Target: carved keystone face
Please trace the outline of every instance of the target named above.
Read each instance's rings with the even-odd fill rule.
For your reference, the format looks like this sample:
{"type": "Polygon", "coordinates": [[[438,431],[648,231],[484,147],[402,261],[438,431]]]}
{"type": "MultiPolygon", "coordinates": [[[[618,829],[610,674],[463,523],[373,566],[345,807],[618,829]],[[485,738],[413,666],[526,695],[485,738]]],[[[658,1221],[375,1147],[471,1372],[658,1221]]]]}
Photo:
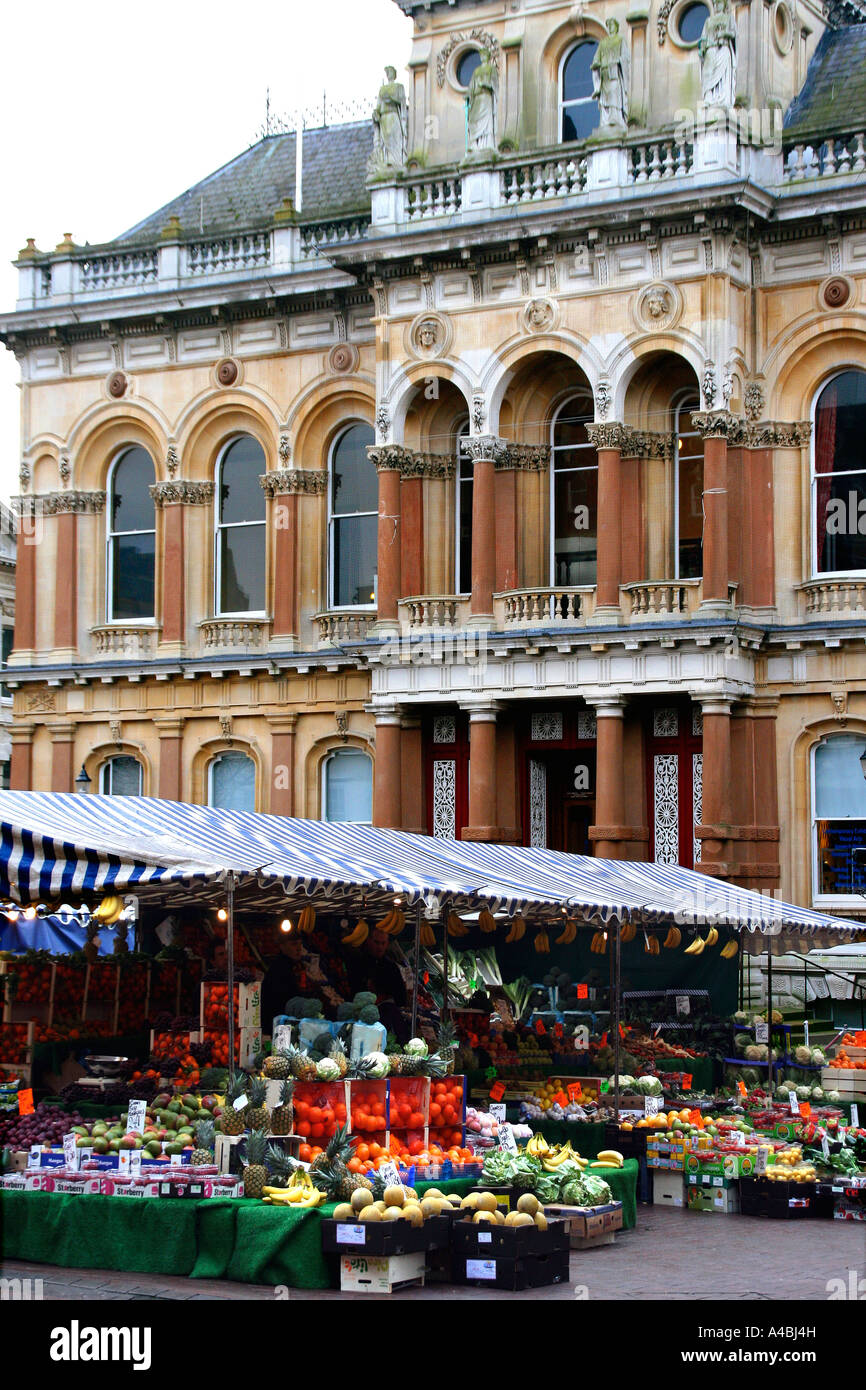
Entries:
{"type": "Polygon", "coordinates": [[[654,289],[649,292],[646,301],[646,308],[648,315],[654,319],[659,319],[664,318],[668,314],[669,308],[668,297],[666,291],[659,289],[654,289]]]}
{"type": "Polygon", "coordinates": [[[228,386],[234,384],[238,376],[238,368],[236,363],[231,359],[224,359],[218,364],[216,372],[217,378],[221,385],[228,386]]]}

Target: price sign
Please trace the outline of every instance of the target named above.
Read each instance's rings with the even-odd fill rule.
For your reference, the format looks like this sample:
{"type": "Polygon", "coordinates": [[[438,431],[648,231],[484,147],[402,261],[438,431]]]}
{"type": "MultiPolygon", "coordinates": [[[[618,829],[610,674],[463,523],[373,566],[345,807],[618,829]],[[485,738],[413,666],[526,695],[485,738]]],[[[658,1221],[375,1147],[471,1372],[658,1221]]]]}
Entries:
{"type": "Polygon", "coordinates": [[[703,1119],[701,1111],[697,1109],[692,1109],[689,1113],[689,1123],[701,1126],[703,1125],[703,1119]]]}
{"type": "Polygon", "coordinates": [[[169,1156],[170,1158],[170,1167],[178,1167],[182,1166],[182,1154],[173,1154],[169,1156]]]}
{"type": "Polygon", "coordinates": [[[800,1115],[804,1118],[811,1118],[811,1104],[807,1102],[800,1102],[800,1115]]]}
{"type": "Polygon", "coordinates": [[[609,1093],[610,1089],[610,1083],[609,1079],[602,1079],[600,1086],[600,1094],[605,1094],[609,1093]]]}
{"type": "Polygon", "coordinates": [[[563,1026],[560,1022],[557,1022],[554,1028],[554,1036],[558,1039],[562,1039],[564,1031],[563,1026]]]}
{"type": "Polygon", "coordinates": [[[18,1109],[20,1115],[34,1114],[34,1108],[33,1093],[32,1089],[18,1090],[18,1109]]]}
{"type": "Polygon", "coordinates": [[[690,998],[686,995],[680,995],[676,997],[676,1012],[677,1016],[686,1016],[690,1015],[690,998]]]}
{"type": "Polygon", "coordinates": [[[644,1112],[646,1116],[654,1116],[658,1114],[659,1108],[659,1099],[654,1096],[645,1096],[644,1101],[644,1112]]]}
{"type": "Polygon", "coordinates": [[[851,1122],[851,1127],[855,1128],[859,1128],[859,1111],[857,1103],[852,1103],[850,1108],[851,1122]]]}
{"type": "Polygon", "coordinates": [[[626,1031],[622,1024],[619,1024],[619,1036],[621,1041],[625,1040],[626,1036],[626,1031]]]}
{"type": "MultiPolygon", "coordinates": [[[[505,1094],[506,1086],[501,1080],[496,1080],[490,1088],[489,1094],[491,1101],[497,1102],[501,1101],[505,1094]]],[[[492,1114],[493,1107],[490,1109],[492,1114]]]]}
{"type": "Polygon", "coordinates": [[[242,1095],[233,1102],[233,1107],[236,1111],[240,1111],[247,1107],[249,1103],[248,1098],[242,1095]]]}
{"type": "Polygon", "coordinates": [[[132,1133],[143,1133],[146,1116],[146,1100],[130,1100],[128,1109],[127,1132],[132,1133]]]}
{"type": "Polygon", "coordinates": [[[747,1095],[747,1089],[743,1081],[740,1078],[737,1082],[738,1091],[741,1097],[745,1098],[747,1095]]]}
{"type": "Polygon", "coordinates": [[[728,1136],[728,1141],[732,1146],[740,1148],[745,1148],[746,1136],[742,1131],[735,1131],[730,1132],[728,1136]]]}
{"type": "Polygon", "coordinates": [[[505,1122],[506,1118],[506,1105],[503,1103],[490,1103],[489,1112],[496,1121],[501,1124],[505,1122]]]}
{"type": "Polygon", "coordinates": [[[386,1186],[402,1186],[400,1175],[396,1164],[392,1162],[383,1164],[379,1171],[382,1176],[386,1186]]]}
{"type": "Polygon", "coordinates": [[[586,1000],[588,997],[588,986],[585,984],[577,984],[577,998],[586,1000]]]}
{"type": "MultiPolygon", "coordinates": [[[[121,1150],[118,1154],[118,1171],[121,1173],[128,1173],[130,1168],[130,1150],[121,1150]]],[[[175,1160],[172,1156],[172,1162],[175,1160]]]]}
{"type": "Polygon", "coordinates": [[[518,1146],[514,1136],[512,1126],[508,1123],[499,1125],[499,1147],[507,1152],[514,1153],[518,1152],[518,1146]]]}
{"type": "Polygon", "coordinates": [[[755,1030],[756,1042],[760,1044],[765,1044],[769,1043],[769,1032],[770,1034],[769,1024],[765,1021],[758,1021],[755,1026],[755,1030]]]}
{"type": "Polygon", "coordinates": [[[793,1115],[799,1115],[801,1112],[800,1104],[795,1092],[791,1091],[789,1094],[789,1099],[790,1113],[793,1115]]]}
{"type": "Polygon", "coordinates": [[[272,1053],[276,1054],[289,1048],[292,1038],[292,1025],[288,1024],[279,1024],[274,1027],[272,1039],[272,1053]]]}
{"type": "Polygon", "coordinates": [[[589,1050],[589,1028],[585,1025],[579,1025],[575,1030],[573,1038],[574,1049],[581,1052],[589,1050]]]}
{"type": "Polygon", "coordinates": [[[73,1171],[78,1171],[79,1159],[79,1152],[77,1146],[77,1136],[70,1132],[63,1136],[64,1163],[67,1168],[73,1171]]]}
{"type": "Polygon", "coordinates": [[[546,1034],[546,1029],[543,1022],[540,1018],[535,1021],[535,1029],[536,1033],[540,1036],[546,1034]]]}
{"type": "Polygon", "coordinates": [[[336,1232],[337,1243],[355,1245],[359,1244],[364,1246],[366,1239],[366,1227],[363,1225],[350,1225],[343,1223],[337,1223],[336,1232]]]}
{"type": "Polygon", "coordinates": [[[553,1100],[555,1104],[558,1104],[564,1108],[569,1102],[569,1098],[567,1094],[561,1090],[554,1095],[553,1100]]]}
{"type": "Polygon", "coordinates": [[[769,1151],[766,1146],[759,1146],[756,1154],[755,1163],[755,1174],[762,1174],[766,1173],[768,1155],[769,1151]]]}
{"type": "Polygon", "coordinates": [[[691,1090],[693,1078],[691,1074],[682,1074],[681,1088],[684,1092],[691,1090]]]}
{"type": "Polygon", "coordinates": [[[579,1082],[569,1084],[567,1088],[570,1102],[580,1103],[583,1099],[582,1084],[579,1082]]]}
{"type": "Polygon", "coordinates": [[[608,1034],[606,1030],[602,1035],[601,1040],[601,1046],[603,1047],[607,1046],[608,1042],[608,1034]]]}

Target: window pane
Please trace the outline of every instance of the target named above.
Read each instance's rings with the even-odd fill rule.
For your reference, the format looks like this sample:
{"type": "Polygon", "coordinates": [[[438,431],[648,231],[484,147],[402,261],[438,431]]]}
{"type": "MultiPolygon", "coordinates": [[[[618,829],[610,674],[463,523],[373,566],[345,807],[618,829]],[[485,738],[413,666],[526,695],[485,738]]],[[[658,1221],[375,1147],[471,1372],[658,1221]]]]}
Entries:
{"type": "Polygon", "coordinates": [[[266,471],[266,460],[264,452],[258,441],[249,436],[243,436],[229,446],[223,457],[220,469],[220,522],[225,523],[252,521],[263,521],[265,517],[265,495],[258,478],[266,471]]]}
{"type": "MultiPolygon", "coordinates": [[[[703,491],[703,442],[698,434],[681,433],[678,437],[678,574],[680,578],[699,578],[702,573],[703,491]]],[[[680,415],[680,430],[689,428],[690,416],[684,412],[680,415]]]]}
{"type": "Polygon", "coordinates": [[[459,531],[457,593],[471,593],[472,537],[473,483],[471,475],[460,481],[458,494],[459,510],[459,531]]]}
{"type": "MultiPolygon", "coordinates": [[[[0,657],[2,657],[2,667],[7,667],[13,646],[14,636],[14,627],[9,626],[2,628],[2,653],[0,653],[0,657]]],[[[4,698],[11,698],[11,692],[4,682],[0,686],[0,695],[4,698]]]]}
{"type": "Polygon", "coordinates": [[[368,425],[356,424],[349,428],[340,438],[334,447],[332,459],[332,511],[334,515],[361,512],[378,512],[378,485],[376,468],[366,455],[366,448],[375,442],[374,432],[368,425]]]}
{"type": "Polygon", "coordinates": [[[333,554],[334,558],[333,601],[337,607],[367,605],[375,602],[375,578],[377,566],[377,515],[336,518],[333,523],[333,554]]]}
{"type": "Polygon", "coordinates": [[[554,581],[556,586],[563,587],[596,583],[597,531],[597,495],[598,467],[556,475],[554,485],[555,541],[554,546],[554,581]]]}
{"type": "Polygon", "coordinates": [[[264,524],[223,528],[220,533],[220,609],[221,613],[263,612],[265,608],[265,529],[264,524]]]}
{"type": "MultiPolygon", "coordinates": [[[[557,417],[554,429],[553,442],[555,448],[577,448],[589,446],[589,440],[585,425],[594,418],[590,403],[579,400],[566,403],[557,417]]],[[[579,466],[581,462],[587,462],[576,454],[566,463],[566,456],[558,454],[555,461],[555,467],[579,466]]]]}
{"type": "Polygon", "coordinates": [[[591,100],[572,104],[563,108],[562,139],[564,143],[583,140],[587,138],[596,130],[599,120],[597,104],[591,100]]]}
{"type": "Polygon", "coordinates": [[[147,534],[115,536],[112,541],[112,595],[111,616],[113,620],[153,618],[154,614],[154,582],[155,536],[153,532],[147,534]]]}
{"type": "Polygon", "coordinates": [[[481,56],[479,50],[469,50],[459,60],[456,67],[456,78],[459,85],[468,88],[472,75],[481,62],[481,56]]]}
{"type": "Polygon", "coordinates": [[[837,736],[816,748],[815,759],[816,817],[823,819],[850,817],[866,817],[866,785],[859,759],[866,750],[866,739],[850,736],[837,736]]]}
{"type": "Polygon", "coordinates": [[[593,83],[591,65],[598,45],[589,42],[578,45],[571,53],[564,64],[562,78],[562,101],[567,102],[582,98],[593,97],[593,83]]]}
{"type": "Polygon", "coordinates": [[[816,472],[841,472],[863,467],[863,440],[866,429],[866,372],[852,370],[841,374],[828,383],[819,397],[816,408],[815,437],[816,472]]]}
{"type": "Polygon", "coordinates": [[[678,33],[681,40],[685,43],[695,43],[700,39],[709,11],[706,5],[702,3],[695,3],[687,7],[681,14],[678,25],[678,33]]]}
{"type": "Polygon", "coordinates": [[[141,767],[137,760],[130,756],[119,756],[111,760],[102,767],[101,788],[103,795],[120,796],[140,796],[142,791],[141,767]]]}
{"type": "Polygon", "coordinates": [[[111,475],[111,528],[114,532],[151,530],[155,528],[154,505],[148,488],[155,483],[154,465],[147,451],[139,447],[134,447],[126,452],[118,462],[111,475]]]}
{"type": "Polygon", "coordinates": [[[325,819],[330,822],[354,821],[372,822],[372,761],[367,755],[359,751],[345,750],[330,757],[325,765],[325,819]]]}
{"type": "Polygon", "coordinates": [[[210,769],[210,805],[226,809],[255,812],[255,765],[251,759],[242,753],[228,752],[213,760],[210,769]]]}

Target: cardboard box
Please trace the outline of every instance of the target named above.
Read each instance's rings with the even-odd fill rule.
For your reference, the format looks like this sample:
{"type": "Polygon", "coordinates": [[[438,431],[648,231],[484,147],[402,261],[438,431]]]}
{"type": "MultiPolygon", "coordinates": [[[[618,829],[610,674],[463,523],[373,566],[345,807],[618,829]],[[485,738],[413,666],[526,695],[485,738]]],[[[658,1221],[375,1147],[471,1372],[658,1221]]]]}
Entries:
{"type": "Polygon", "coordinates": [[[34,1170],[22,1172],[15,1172],[4,1176],[2,1180],[4,1190],[35,1191],[42,1191],[42,1176],[41,1172],[34,1170]]]}
{"type": "Polygon", "coordinates": [[[623,1207],[621,1201],[585,1208],[555,1204],[545,1207],[545,1214],[551,1218],[565,1220],[568,1226],[570,1249],[584,1249],[614,1243],[616,1231],[621,1230],[623,1225],[623,1207]]]}
{"type": "Polygon", "coordinates": [[[325,1218],[321,1222],[322,1248],[325,1253],[336,1253],[343,1256],[360,1254],[366,1257],[403,1255],[424,1252],[431,1247],[431,1230],[425,1230],[425,1225],[416,1227],[405,1221],[354,1224],[325,1218]]]}
{"type": "Polygon", "coordinates": [[[685,1195],[686,1189],[682,1173],[660,1171],[653,1174],[653,1205],[661,1207],[681,1208],[685,1207],[685,1195]]]}
{"type": "Polygon", "coordinates": [[[116,1189],[113,1195],[120,1197],[141,1200],[159,1198],[161,1183],[155,1182],[149,1182],[145,1184],[133,1184],[121,1186],[116,1189]]]}
{"type": "Polygon", "coordinates": [[[395,1288],[413,1284],[423,1285],[425,1280],[425,1255],[422,1251],[389,1256],[374,1257],[358,1255],[344,1255],[340,1261],[341,1291],[379,1295],[391,1293],[395,1288]]]}
{"type": "Polygon", "coordinates": [[[542,1255],[527,1256],[520,1258],[504,1257],[454,1256],[455,1282],[483,1287],[494,1287],[514,1291],[543,1287],[567,1281],[569,1276],[569,1251],[565,1249],[542,1255]]]}
{"type": "Polygon", "coordinates": [[[735,1214],[740,1212],[739,1192],[736,1187],[723,1188],[698,1186],[687,1188],[687,1210],[720,1214],[735,1214]]]}

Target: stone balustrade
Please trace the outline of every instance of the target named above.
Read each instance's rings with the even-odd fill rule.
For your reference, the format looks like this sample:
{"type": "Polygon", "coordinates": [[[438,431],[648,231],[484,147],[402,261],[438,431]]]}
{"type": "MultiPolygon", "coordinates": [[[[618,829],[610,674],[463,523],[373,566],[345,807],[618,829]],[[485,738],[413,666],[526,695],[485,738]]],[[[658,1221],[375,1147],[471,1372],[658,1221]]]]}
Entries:
{"type": "Polygon", "coordinates": [[[866,169],[866,132],[856,132],[848,136],[831,138],[819,143],[798,143],[784,147],[784,181],[788,183],[863,174],[866,169]]]}
{"type": "Polygon", "coordinates": [[[570,588],[544,587],[528,588],[504,592],[494,595],[495,615],[503,630],[521,627],[556,626],[582,626],[594,608],[595,586],[583,586],[570,588]]]}
{"type": "Polygon", "coordinates": [[[258,651],[263,649],[266,643],[270,619],[230,618],[217,618],[206,620],[199,624],[202,647],[206,655],[216,651],[258,651]]]}
{"type": "Polygon", "coordinates": [[[852,617],[861,620],[866,616],[866,580],[853,578],[835,578],[828,577],[809,581],[798,586],[802,610],[807,618],[818,618],[835,617],[841,619],[852,617]]]}
{"type": "Polygon", "coordinates": [[[702,583],[700,579],[675,581],[646,581],[622,586],[621,591],[626,601],[626,616],[632,620],[666,620],[672,617],[680,618],[688,616],[699,606],[702,583]]]}
{"type": "Polygon", "coordinates": [[[403,599],[399,602],[398,607],[401,625],[412,631],[450,629],[460,626],[464,617],[468,615],[468,600],[454,595],[433,595],[403,599]]]}
{"type": "Polygon", "coordinates": [[[312,620],[316,635],[318,648],[336,647],[345,642],[357,642],[364,641],[372,624],[376,621],[376,613],[371,611],[336,610],[315,614],[312,620]]]}
{"type": "Polygon", "coordinates": [[[154,625],[119,625],[111,624],[91,628],[90,632],[93,642],[95,655],[102,658],[137,659],[153,655],[156,650],[161,629],[154,625]]]}

